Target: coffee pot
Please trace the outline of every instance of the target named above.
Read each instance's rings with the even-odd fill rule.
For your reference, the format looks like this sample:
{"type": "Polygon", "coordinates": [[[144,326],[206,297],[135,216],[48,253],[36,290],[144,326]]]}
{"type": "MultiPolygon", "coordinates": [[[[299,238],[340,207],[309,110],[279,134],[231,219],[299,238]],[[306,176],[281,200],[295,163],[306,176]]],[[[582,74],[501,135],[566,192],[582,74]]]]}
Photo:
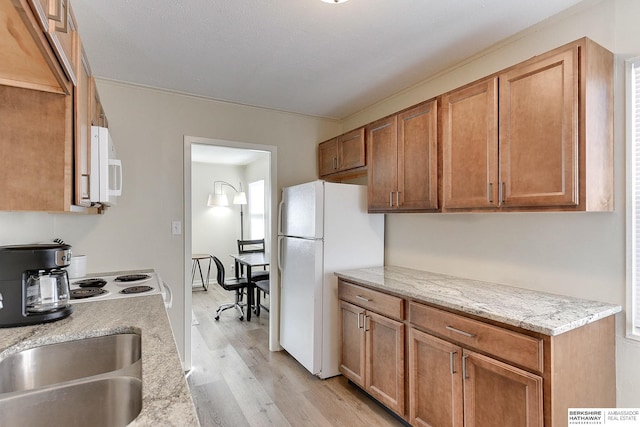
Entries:
{"type": "Polygon", "coordinates": [[[71,246],[64,244],[38,244],[36,245],[22,245],[0,246],[0,327],[18,326],[48,322],[59,320],[68,316],[74,311],[70,301],[69,280],[65,268],[70,264],[71,256],[71,246]]]}

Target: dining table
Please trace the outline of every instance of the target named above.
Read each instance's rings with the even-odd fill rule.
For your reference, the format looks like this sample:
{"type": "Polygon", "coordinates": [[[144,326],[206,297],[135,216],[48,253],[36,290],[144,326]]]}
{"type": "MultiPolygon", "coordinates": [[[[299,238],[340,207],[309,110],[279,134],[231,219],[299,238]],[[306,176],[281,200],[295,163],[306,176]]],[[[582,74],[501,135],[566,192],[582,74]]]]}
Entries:
{"type": "Polygon", "coordinates": [[[251,313],[254,303],[254,297],[255,285],[252,281],[252,267],[264,267],[270,265],[270,255],[263,252],[250,252],[252,253],[234,254],[229,255],[235,260],[235,268],[236,278],[240,278],[241,270],[239,267],[242,265],[246,267],[246,277],[248,282],[247,303],[248,310],[246,316],[247,321],[251,321],[251,313]]]}

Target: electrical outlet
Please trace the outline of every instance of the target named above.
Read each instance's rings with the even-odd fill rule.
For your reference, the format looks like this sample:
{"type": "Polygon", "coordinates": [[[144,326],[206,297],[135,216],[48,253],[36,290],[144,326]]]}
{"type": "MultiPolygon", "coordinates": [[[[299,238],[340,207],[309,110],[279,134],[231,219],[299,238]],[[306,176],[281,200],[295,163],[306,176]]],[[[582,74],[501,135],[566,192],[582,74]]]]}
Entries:
{"type": "Polygon", "coordinates": [[[173,220],[171,224],[172,230],[172,234],[175,235],[180,235],[182,234],[181,227],[181,221],[179,220],[173,220]]]}

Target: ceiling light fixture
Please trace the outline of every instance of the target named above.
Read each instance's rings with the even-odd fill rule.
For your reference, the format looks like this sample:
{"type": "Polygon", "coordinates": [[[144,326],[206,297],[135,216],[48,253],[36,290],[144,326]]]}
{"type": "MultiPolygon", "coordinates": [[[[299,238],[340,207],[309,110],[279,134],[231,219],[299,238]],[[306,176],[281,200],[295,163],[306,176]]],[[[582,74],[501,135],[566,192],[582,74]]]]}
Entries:
{"type": "Polygon", "coordinates": [[[326,3],[336,4],[343,3],[349,0],[320,0],[326,3]]]}

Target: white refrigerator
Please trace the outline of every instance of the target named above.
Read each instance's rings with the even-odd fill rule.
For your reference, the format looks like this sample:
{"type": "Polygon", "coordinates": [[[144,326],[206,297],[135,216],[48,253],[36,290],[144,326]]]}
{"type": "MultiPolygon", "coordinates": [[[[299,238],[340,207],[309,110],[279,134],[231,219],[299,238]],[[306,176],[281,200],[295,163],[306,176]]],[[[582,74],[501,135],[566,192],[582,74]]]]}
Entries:
{"type": "Polygon", "coordinates": [[[384,214],[367,214],[367,186],[331,183],[320,180],[284,188],[279,209],[278,242],[278,265],[281,281],[280,345],[309,371],[322,379],[338,375],[340,341],[339,320],[339,309],[335,271],[384,265],[384,214]]]}

